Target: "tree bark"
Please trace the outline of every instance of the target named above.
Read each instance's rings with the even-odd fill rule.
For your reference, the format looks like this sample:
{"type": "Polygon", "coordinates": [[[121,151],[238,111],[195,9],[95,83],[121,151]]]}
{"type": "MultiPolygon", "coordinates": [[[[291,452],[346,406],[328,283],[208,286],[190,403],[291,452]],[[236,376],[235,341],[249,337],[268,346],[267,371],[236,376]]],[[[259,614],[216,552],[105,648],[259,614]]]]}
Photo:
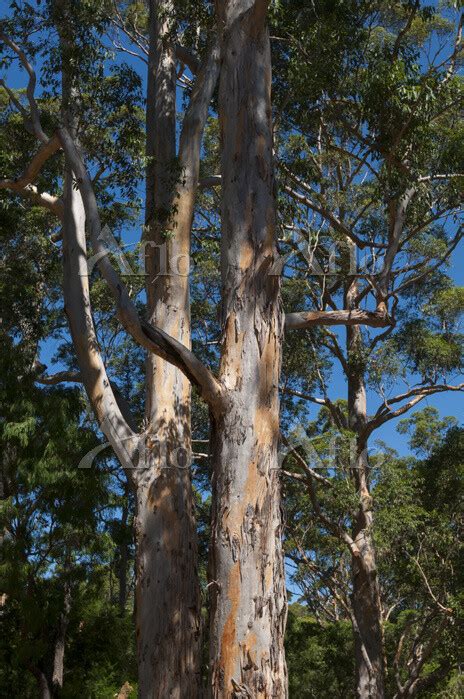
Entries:
{"type": "Polygon", "coordinates": [[[127,579],[128,553],[129,544],[125,536],[127,525],[129,506],[129,489],[126,485],[125,494],[125,500],[122,508],[120,524],[121,524],[119,551],[119,557],[117,573],[118,577],[118,603],[120,615],[123,616],[125,612],[127,597],[127,579]]]}
{"type": "Polygon", "coordinates": [[[213,502],[210,585],[212,599],[210,661],[212,697],[287,697],[287,681],[283,642],[286,617],[286,593],[281,538],[280,490],[278,466],[279,410],[278,390],[283,326],[279,277],[267,274],[277,256],[275,240],[275,211],[270,92],[271,75],[269,38],[265,19],[267,3],[242,1],[222,3],[218,20],[224,31],[219,103],[222,149],[222,180],[223,184],[222,227],[223,343],[219,377],[228,390],[228,405],[224,414],[212,420],[213,502]]]}
{"type": "MultiPolygon", "coordinates": [[[[218,49],[214,45],[200,68],[183,125],[178,158],[175,149],[175,121],[176,81],[171,18],[172,7],[169,0],[149,1],[149,30],[150,46],[147,100],[147,211],[144,239],[146,255],[148,323],[140,320],[122,281],[115,273],[99,241],[100,224],[95,194],[78,149],[74,118],[75,102],[71,97],[72,79],[63,60],[63,126],[58,135],[66,156],[63,239],[65,304],[83,382],[101,427],[117,454],[136,496],[136,606],[140,696],[146,697],[198,697],[200,690],[199,648],[200,606],[193,499],[190,477],[190,380],[201,383],[200,392],[208,399],[221,388],[214,376],[190,353],[189,274],[190,233],[198,177],[201,139],[218,73],[218,49]],[[129,417],[123,414],[108,379],[99,349],[92,317],[87,273],[85,224],[88,228],[94,254],[100,256],[99,269],[111,288],[123,327],[149,350],[146,377],[146,417],[144,430],[137,435],[129,417]],[[73,172],[79,189],[73,188],[73,172]]],[[[64,52],[68,38],[60,25],[64,52]]]]}
{"type": "MultiPolygon", "coordinates": [[[[356,696],[362,699],[381,699],[385,696],[384,683],[384,657],[381,602],[373,538],[373,506],[369,483],[369,463],[366,443],[362,436],[367,422],[367,407],[363,360],[361,356],[363,343],[360,326],[347,327],[348,381],[348,409],[349,429],[356,434],[356,453],[352,473],[359,500],[359,506],[354,518],[352,537],[359,551],[359,555],[352,555],[352,609],[354,617],[354,630],[356,677],[356,696]]],[[[355,279],[348,287],[346,295],[346,308],[353,309],[358,291],[357,283],[355,279]]]]}
{"type": "MultiPolygon", "coordinates": [[[[201,643],[201,613],[194,500],[190,475],[191,449],[190,414],[190,383],[183,373],[161,358],[150,354],[147,360],[146,389],[147,452],[149,464],[137,487],[136,538],[136,605],[140,695],[144,697],[198,697],[201,693],[200,647],[201,643]]],[[[150,35],[147,98],[147,123],[146,224],[144,233],[148,315],[149,321],[187,347],[191,346],[189,283],[191,230],[199,170],[201,138],[218,72],[218,49],[214,47],[199,71],[184,120],[177,158],[175,133],[176,123],[176,64],[171,32],[170,2],[150,2],[149,31],[150,35]]]]}
{"type": "MultiPolygon", "coordinates": [[[[154,697],[179,699],[199,697],[200,681],[198,654],[200,637],[199,595],[198,588],[196,537],[191,494],[190,474],[188,470],[177,468],[169,459],[166,463],[167,468],[160,469],[137,488],[136,499],[136,621],[137,631],[139,696],[145,699],[154,697]]],[[[167,449],[173,445],[168,441],[167,449]]]]}
{"type": "Polygon", "coordinates": [[[38,668],[34,667],[30,668],[30,670],[35,677],[37,682],[39,693],[40,699],[52,699],[52,695],[47,678],[44,672],[38,668]]]}
{"type": "Polygon", "coordinates": [[[66,581],[64,586],[63,607],[58,624],[57,636],[55,642],[52,678],[52,684],[54,691],[62,689],[63,685],[65,648],[66,642],[66,635],[68,627],[71,607],[71,587],[69,581],[66,581]]]}

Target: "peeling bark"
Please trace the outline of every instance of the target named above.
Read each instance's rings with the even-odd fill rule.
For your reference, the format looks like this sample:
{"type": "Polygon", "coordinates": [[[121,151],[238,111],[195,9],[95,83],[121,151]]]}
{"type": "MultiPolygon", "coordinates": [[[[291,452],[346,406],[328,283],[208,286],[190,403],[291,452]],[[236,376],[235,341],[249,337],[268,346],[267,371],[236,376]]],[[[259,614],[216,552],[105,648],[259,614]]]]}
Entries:
{"type": "Polygon", "coordinates": [[[228,406],[224,414],[213,420],[212,439],[213,483],[213,512],[210,569],[210,588],[212,595],[210,660],[212,697],[287,697],[287,680],[283,644],[286,615],[286,594],[281,539],[280,491],[278,468],[279,408],[278,389],[283,328],[279,277],[268,273],[277,255],[275,240],[275,208],[270,95],[270,52],[268,31],[265,22],[266,2],[223,3],[219,21],[223,29],[223,57],[219,103],[222,149],[222,180],[223,184],[222,227],[223,342],[219,377],[228,391],[228,406]]]}

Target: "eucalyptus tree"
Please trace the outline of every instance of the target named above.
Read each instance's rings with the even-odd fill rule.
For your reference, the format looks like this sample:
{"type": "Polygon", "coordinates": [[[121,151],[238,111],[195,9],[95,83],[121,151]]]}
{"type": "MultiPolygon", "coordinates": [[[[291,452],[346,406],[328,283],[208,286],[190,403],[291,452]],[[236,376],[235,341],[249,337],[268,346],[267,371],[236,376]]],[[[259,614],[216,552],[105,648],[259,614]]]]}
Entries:
{"type": "MultiPolygon", "coordinates": [[[[391,323],[393,265],[403,231],[394,226],[390,236],[380,241],[347,225],[339,214],[328,219],[338,234],[357,244],[385,250],[385,263],[379,284],[371,273],[366,293],[345,289],[339,300],[283,315],[279,279],[284,260],[277,255],[271,99],[271,57],[265,0],[218,3],[215,19],[201,3],[184,6],[160,0],[148,2],[148,16],[140,2],[108,7],[105,1],[75,5],[48,2],[43,11],[28,4],[25,22],[10,25],[31,52],[37,21],[48,34],[42,52],[52,46],[60,62],[51,67],[62,74],[62,90],[57,90],[58,109],[53,113],[35,98],[36,75],[24,52],[8,33],[2,36],[10,55],[17,56],[29,75],[26,108],[8,87],[9,97],[40,145],[22,176],[3,181],[1,185],[56,213],[62,220],[64,264],[63,296],[80,375],[100,427],[120,461],[136,497],[137,617],[140,696],[198,696],[200,689],[198,650],[200,626],[195,534],[188,467],[190,460],[190,386],[194,385],[210,412],[213,485],[213,514],[209,589],[212,597],[210,669],[212,695],[286,696],[283,638],[286,610],[278,477],[279,401],[278,397],[283,331],[336,324],[386,326],[391,323]],[[145,223],[142,240],[146,272],[145,297],[135,298],[138,289],[126,284],[110,261],[102,233],[103,203],[94,151],[106,120],[102,114],[91,145],[80,120],[88,74],[103,77],[102,38],[110,21],[129,39],[148,64],[147,94],[145,223]],[[221,345],[218,375],[190,349],[189,252],[200,165],[201,140],[222,57],[218,107],[221,136],[221,345]],[[119,323],[136,345],[147,352],[145,420],[138,425],[110,379],[94,322],[86,252],[87,236],[101,276],[111,292],[119,323]],[[58,152],[64,152],[65,162],[62,198],[33,185],[58,152]],[[176,147],[176,78],[191,88],[176,147]],[[373,306],[361,306],[372,288],[373,306]],[[58,47],[52,42],[56,29],[60,37],[58,47]]],[[[138,143],[120,141],[103,164],[110,169],[138,143]]],[[[283,184],[286,194],[307,206],[308,191],[294,196],[295,185],[283,184]]],[[[370,144],[362,166],[371,167],[378,145],[370,144]]],[[[368,517],[368,497],[361,498],[360,519],[368,517]]],[[[351,552],[363,561],[359,547],[347,534],[351,552]]],[[[378,103],[368,103],[366,117],[373,120],[378,103]]],[[[395,213],[403,218],[403,199],[399,196],[395,213]]],[[[389,164],[387,181],[390,187],[396,161],[389,164]]],[[[366,465],[358,469],[365,491],[366,465]]],[[[369,549],[365,524],[359,534],[369,549]]],[[[354,390],[353,404],[358,405],[361,389],[354,390]]],[[[350,125],[354,115],[347,107],[345,116],[350,125]]],[[[90,101],[90,121],[95,107],[90,101]]]]}
{"type": "MultiPolygon", "coordinates": [[[[141,318],[129,291],[108,258],[97,200],[98,186],[89,173],[95,158],[80,130],[81,91],[86,71],[78,70],[80,55],[91,75],[101,75],[101,55],[93,49],[106,25],[105,2],[80,7],[50,3],[41,11],[28,5],[25,20],[19,23],[26,46],[40,19],[42,30],[58,31],[60,63],[51,66],[62,73],[61,109],[45,121],[35,96],[36,74],[21,47],[6,34],[1,35],[9,52],[18,57],[29,76],[27,109],[9,87],[6,92],[41,145],[20,178],[4,180],[1,185],[56,213],[62,220],[64,263],[63,296],[80,374],[99,424],[118,457],[136,494],[138,649],[141,696],[199,695],[198,665],[199,619],[194,532],[188,466],[190,448],[188,383],[195,385],[210,409],[213,435],[214,505],[211,580],[213,603],[211,643],[212,694],[217,695],[248,690],[263,694],[286,694],[283,636],[285,617],[285,588],[281,549],[277,450],[278,434],[278,379],[283,326],[278,275],[272,267],[276,257],[270,89],[270,56],[265,2],[221,5],[217,17],[223,57],[219,110],[222,129],[222,297],[224,337],[218,378],[191,352],[187,273],[193,205],[198,181],[201,136],[218,70],[217,40],[205,47],[201,65],[175,41],[181,24],[171,3],[151,2],[148,15],[147,192],[143,243],[147,275],[145,318],[141,318]],[[118,319],[129,336],[148,352],[146,382],[145,421],[139,429],[109,380],[94,325],[86,255],[86,230],[101,274],[113,295],[118,319]],[[175,152],[175,71],[178,60],[198,71],[175,152]],[[62,198],[33,185],[44,165],[60,150],[66,155],[62,198]],[[169,268],[163,279],[156,259],[161,245],[169,268]],[[182,273],[171,265],[182,263],[182,273]],[[241,137],[250,147],[240,148],[241,137]]],[[[355,318],[382,324],[387,318],[383,311],[355,318]]],[[[307,318],[290,314],[289,327],[304,327],[307,318]]],[[[342,310],[336,322],[349,317],[342,310]]]]}
{"type": "MultiPolygon", "coordinates": [[[[384,445],[382,451],[371,459],[373,496],[375,517],[373,529],[381,594],[387,671],[385,687],[387,696],[459,696],[460,676],[460,658],[462,654],[462,601],[460,593],[462,573],[462,498],[460,481],[462,468],[462,428],[445,426],[438,418],[438,412],[426,409],[415,414],[414,423],[420,422],[419,431],[413,430],[412,438],[415,442],[425,422],[434,429],[434,441],[431,453],[421,460],[409,456],[400,458],[384,445]]],[[[306,626],[306,640],[300,637],[297,645],[298,626],[293,618],[288,639],[292,669],[304,661],[306,677],[311,678],[333,653],[332,645],[338,643],[337,673],[324,670],[335,696],[341,685],[345,688],[341,695],[353,693],[354,658],[346,639],[351,615],[350,595],[349,552],[337,536],[328,534],[312,505],[310,496],[296,479],[286,484],[286,503],[288,518],[286,548],[294,584],[300,589],[305,606],[300,609],[302,631],[306,626]]],[[[348,501],[355,503],[355,497],[340,468],[337,478],[330,478],[331,486],[317,494],[325,517],[343,524],[349,523],[348,501]]],[[[311,426],[311,443],[327,468],[315,471],[319,478],[326,477],[333,465],[330,444],[331,437],[327,412],[323,407],[319,420],[311,426]]],[[[295,671],[290,683],[304,696],[315,696],[313,688],[302,683],[301,675],[295,671]]],[[[297,460],[289,457],[284,468],[289,469],[292,460],[296,473],[297,460]]],[[[341,468],[345,457],[340,448],[339,458],[341,468]]]]}
{"type": "MultiPolygon", "coordinates": [[[[189,473],[186,467],[190,447],[188,387],[181,374],[148,360],[146,418],[139,436],[126,402],[121,400],[114,383],[109,383],[101,355],[101,330],[98,342],[93,319],[85,252],[85,215],[81,193],[73,186],[76,179],[83,184],[87,214],[87,226],[97,244],[95,254],[108,254],[91,223],[89,205],[95,207],[95,191],[102,204],[106,201],[99,185],[104,172],[109,186],[125,189],[114,176],[120,155],[129,159],[140,143],[137,132],[126,127],[131,115],[120,90],[116,112],[125,118],[126,132],[115,133],[115,112],[107,112],[108,122],[99,121],[94,109],[90,122],[85,119],[90,105],[87,90],[96,90],[95,76],[102,76],[102,34],[108,26],[108,3],[94,3],[77,8],[68,4],[47,3],[45,8],[27,6],[25,13],[15,18],[26,37],[38,27],[59,34],[59,45],[40,43],[38,47],[51,62],[50,74],[62,72],[61,119],[50,114],[51,128],[56,130],[50,139],[45,133],[34,93],[36,79],[33,68],[19,46],[6,35],[2,37],[9,50],[16,54],[29,75],[28,96],[30,112],[24,122],[43,145],[22,178],[11,189],[54,211],[63,222],[64,299],[80,373],[41,378],[49,383],[60,380],[82,380],[103,430],[116,450],[137,496],[137,597],[140,691],[143,696],[164,696],[173,692],[197,696],[200,678],[198,663],[200,614],[196,565],[196,544],[189,473]],[[63,197],[48,195],[32,185],[44,161],[67,143],[63,197]],[[111,137],[121,136],[125,146],[101,153],[98,135],[111,146],[111,137]],[[97,173],[90,182],[82,157],[97,173]],[[150,451],[152,466],[146,469],[145,456],[150,451]],[[170,460],[179,456],[179,448],[185,452],[173,466],[170,460]],[[72,166],[82,168],[83,178],[74,170],[72,166]],[[177,415],[177,419],[168,416],[167,407],[177,415]],[[136,454],[142,469],[135,470],[136,454]],[[153,375],[158,372],[156,392],[153,375]],[[156,451],[154,441],[163,446],[156,451]]],[[[147,209],[144,241],[146,252],[148,318],[155,314],[160,325],[189,345],[188,256],[189,222],[196,184],[202,126],[217,75],[218,51],[214,44],[205,50],[206,58],[185,119],[179,153],[180,169],[185,180],[177,187],[175,140],[176,63],[173,26],[177,23],[169,3],[150,3],[147,21],[149,65],[146,138],[147,163],[147,209]],[[156,271],[156,254],[160,247],[172,263],[188,264],[181,274],[161,275],[156,271]],[[176,231],[170,237],[166,225],[176,231]],[[177,213],[171,211],[174,198],[177,213]]],[[[12,91],[6,88],[13,104],[26,116],[26,110],[12,91]]],[[[190,65],[199,69],[200,61],[193,55],[190,65]]],[[[122,15],[117,7],[111,18],[119,21],[122,15]]],[[[128,77],[137,86],[137,76],[127,70],[128,77]]],[[[123,300],[135,312],[127,292],[123,300]]],[[[111,265],[105,260],[111,278],[111,265]]],[[[132,98],[128,87],[126,99],[132,98]]]]}
{"type": "Polygon", "coordinates": [[[302,479],[308,480],[314,511],[323,527],[347,546],[351,556],[351,599],[349,605],[355,639],[358,696],[385,696],[381,602],[373,537],[373,513],[368,446],[376,429],[414,407],[428,396],[441,391],[462,390],[463,384],[448,383],[462,366],[462,345],[456,321],[462,306],[462,293],[442,271],[462,238],[458,217],[462,199],[463,167],[461,131],[462,80],[457,73],[460,59],[462,18],[458,12],[441,14],[416,2],[350,6],[346,11],[352,32],[344,32],[345,24],[328,34],[336,49],[334,64],[339,67],[338,78],[328,85],[323,80],[332,67],[301,64],[301,54],[308,58],[326,50],[324,30],[335,27],[339,11],[328,5],[318,19],[314,10],[284,7],[278,31],[280,109],[279,165],[282,192],[282,238],[294,266],[288,282],[302,292],[301,277],[309,279],[307,293],[319,310],[335,309],[339,298],[355,317],[371,298],[377,309],[388,309],[392,323],[383,333],[366,334],[359,325],[348,326],[343,347],[341,334],[326,330],[318,340],[326,352],[319,352],[319,374],[315,376],[323,395],[319,398],[301,389],[301,376],[283,386],[290,397],[306,399],[326,407],[336,428],[354,436],[353,454],[345,456],[345,467],[357,495],[357,505],[348,500],[344,514],[329,517],[317,494],[330,483],[307,466],[302,479]],[[347,384],[347,414],[329,397],[323,363],[338,361],[347,384]],[[367,411],[367,381],[379,392],[381,402],[371,416],[367,411]],[[304,254],[298,259],[298,236],[306,238],[304,254]],[[390,393],[403,377],[407,387],[396,395],[390,393]],[[441,319],[450,301],[453,307],[444,324],[441,319]]]}

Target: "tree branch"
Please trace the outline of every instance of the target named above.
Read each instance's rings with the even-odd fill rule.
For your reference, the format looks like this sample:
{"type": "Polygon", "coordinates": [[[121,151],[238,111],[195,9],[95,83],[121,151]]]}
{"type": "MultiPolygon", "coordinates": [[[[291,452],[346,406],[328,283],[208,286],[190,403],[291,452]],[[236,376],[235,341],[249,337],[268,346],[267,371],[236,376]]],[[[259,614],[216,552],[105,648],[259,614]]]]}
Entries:
{"type": "Polygon", "coordinates": [[[198,185],[200,189],[206,189],[221,186],[221,175],[213,175],[211,176],[207,176],[200,179],[198,185]]]}
{"type": "Polygon", "coordinates": [[[454,386],[443,384],[438,384],[433,386],[416,388],[385,401],[378,409],[373,418],[367,422],[364,432],[364,439],[368,437],[373,431],[386,422],[402,415],[428,396],[437,393],[445,391],[464,391],[464,383],[454,386]],[[414,397],[410,401],[396,410],[391,410],[390,405],[405,400],[410,397],[414,397]]]}
{"type": "Polygon", "coordinates": [[[392,324],[391,318],[382,306],[376,312],[357,309],[351,310],[323,311],[314,311],[287,313],[285,316],[285,330],[305,329],[311,327],[322,325],[342,325],[346,326],[361,325],[367,325],[373,327],[386,327],[392,324]]]}
{"type": "Polygon", "coordinates": [[[34,133],[39,140],[46,144],[49,139],[42,129],[39,110],[35,99],[36,75],[24,52],[6,35],[0,31],[0,39],[16,53],[19,58],[21,63],[29,75],[29,79],[26,92],[30,107],[31,113],[31,122],[34,133]]]}
{"type": "Polygon", "coordinates": [[[67,371],[62,371],[51,375],[43,375],[35,377],[34,380],[35,382],[46,385],[55,385],[66,382],[73,383],[83,383],[82,376],[80,372],[67,371]]]}
{"type": "Polygon", "coordinates": [[[101,227],[96,199],[88,173],[67,129],[62,128],[58,131],[60,140],[74,172],[79,190],[81,194],[86,214],[86,221],[94,255],[100,256],[97,265],[113,296],[116,305],[118,318],[128,333],[142,346],[166,360],[181,370],[199,390],[202,396],[215,412],[219,412],[225,408],[225,393],[224,388],[207,367],[185,346],[161,330],[140,319],[125,285],[113,267],[108,257],[108,252],[101,238],[101,227]]]}
{"type": "MultiPolygon", "coordinates": [[[[65,219],[63,229],[63,254],[64,268],[63,289],[65,304],[65,311],[68,318],[73,342],[84,386],[101,430],[105,434],[120,462],[132,487],[136,487],[138,479],[135,469],[139,464],[141,454],[139,454],[140,438],[124,417],[112,388],[102,359],[92,315],[86,253],[85,214],[81,194],[73,188],[72,170],[66,158],[66,166],[64,196],[65,204],[65,219]]],[[[146,466],[142,459],[141,467],[146,466]]]]}
{"type": "Polygon", "coordinates": [[[192,74],[197,74],[200,68],[201,62],[197,55],[190,49],[186,47],[176,43],[175,48],[175,54],[177,59],[188,67],[192,74]]]}
{"type": "MultiPolygon", "coordinates": [[[[313,508],[316,516],[331,534],[346,544],[352,555],[358,559],[362,566],[363,562],[358,546],[349,534],[339,525],[331,521],[323,512],[320,506],[315,490],[313,480],[321,481],[327,486],[331,486],[330,481],[316,473],[306,463],[299,453],[291,447],[291,451],[308,476],[305,480],[308,490],[313,508]]],[[[283,437],[284,443],[289,444],[285,437],[283,437]]]]}
{"type": "Polygon", "coordinates": [[[25,170],[22,175],[14,179],[10,179],[0,180],[0,189],[8,189],[29,200],[51,211],[62,221],[64,217],[63,203],[61,198],[55,196],[45,192],[39,192],[36,186],[32,184],[39,174],[43,166],[48,159],[61,148],[59,140],[55,133],[48,142],[42,145],[25,170]]]}
{"type": "Polygon", "coordinates": [[[7,188],[16,191],[23,189],[37,178],[43,166],[48,159],[61,148],[60,141],[56,133],[45,144],[41,146],[28,165],[22,175],[14,179],[5,179],[0,181],[0,188],[7,188]]]}

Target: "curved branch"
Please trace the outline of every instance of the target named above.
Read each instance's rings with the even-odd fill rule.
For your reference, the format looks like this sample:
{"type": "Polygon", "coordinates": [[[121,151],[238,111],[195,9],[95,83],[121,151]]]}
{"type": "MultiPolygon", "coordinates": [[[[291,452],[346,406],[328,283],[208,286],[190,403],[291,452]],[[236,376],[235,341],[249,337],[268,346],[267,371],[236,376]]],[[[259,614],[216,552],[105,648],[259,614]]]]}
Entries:
{"type": "Polygon", "coordinates": [[[43,375],[35,377],[34,381],[41,384],[46,385],[55,385],[66,382],[71,383],[82,383],[83,381],[82,376],[80,372],[66,371],[62,371],[51,375],[43,375]]]}
{"type": "Polygon", "coordinates": [[[8,188],[16,191],[24,188],[35,180],[39,174],[46,161],[61,148],[61,144],[57,134],[55,134],[41,146],[24,171],[18,178],[10,179],[5,179],[0,181],[0,188],[8,188]]]}
{"type": "Polygon", "coordinates": [[[40,120],[40,113],[35,99],[36,75],[32,66],[29,62],[24,52],[7,35],[0,31],[0,39],[16,53],[19,58],[21,63],[29,75],[29,79],[26,92],[30,107],[31,113],[31,121],[34,133],[39,140],[46,144],[49,140],[42,128],[40,120]]]}
{"type": "Polygon", "coordinates": [[[63,202],[61,198],[50,194],[46,192],[39,192],[37,187],[31,183],[37,178],[46,161],[61,148],[60,142],[55,134],[48,142],[42,145],[26,168],[22,175],[17,178],[0,180],[0,189],[8,189],[16,193],[22,197],[30,200],[37,205],[44,207],[52,212],[63,222],[64,216],[63,202]]]}
{"type": "Polygon", "coordinates": [[[364,440],[376,429],[388,421],[402,415],[430,395],[441,392],[448,391],[464,391],[464,383],[455,386],[451,386],[446,384],[439,384],[428,387],[420,387],[394,397],[385,401],[378,409],[374,416],[366,425],[363,436],[364,440]],[[413,398],[408,403],[395,410],[391,410],[390,405],[405,400],[411,397],[413,398]]]}
{"type": "Polygon", "coordinates": [[[94,255],[99,255],[98,267],[112,294],[116,304],[118,318],[128,333],[142,346],[166,360],[181,370],[193,384],[197,386],[202,396],[216,414],[225,408],[225,389],[208,368],[187,347],[159,329],[140,319],[126,287],[108,259],[108,252],[101,238],[101,227],[96,199],[88,173],[72,139],[66,128],[60,128],[59,133],[60,140],[74,172],[85,210],[86,221],[94,255]]]}

